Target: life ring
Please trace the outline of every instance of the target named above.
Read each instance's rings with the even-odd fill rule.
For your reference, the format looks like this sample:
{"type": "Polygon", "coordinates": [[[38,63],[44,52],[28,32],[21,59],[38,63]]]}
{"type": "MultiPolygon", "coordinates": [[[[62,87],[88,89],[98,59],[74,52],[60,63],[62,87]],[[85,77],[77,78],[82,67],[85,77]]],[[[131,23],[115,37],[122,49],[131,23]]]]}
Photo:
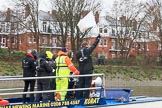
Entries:
{"type": "Polygon", "coordinates": [[[4,106],[9,105],[9,101],[5,100],[2,98],[0,98],[0,106],[4,106]]]}

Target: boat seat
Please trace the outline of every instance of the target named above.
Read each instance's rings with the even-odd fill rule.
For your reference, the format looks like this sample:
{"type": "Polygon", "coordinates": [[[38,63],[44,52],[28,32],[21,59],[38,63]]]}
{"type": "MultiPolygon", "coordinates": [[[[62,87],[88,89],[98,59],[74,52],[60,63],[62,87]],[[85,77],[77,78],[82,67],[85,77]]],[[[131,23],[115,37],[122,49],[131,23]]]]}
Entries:
{"type": "MultiPolygon", "coordinates": [[[[106,99],[114,100],[119,101],[128,102],[129,100],[129,98],[132,94],[133,90],[128,88],[106,88],[105,91],[106,95],[106,99]]],[[[102,98],[104,95],[103,96],[104,92],[102,91],[101,96],[102,98]]]]}

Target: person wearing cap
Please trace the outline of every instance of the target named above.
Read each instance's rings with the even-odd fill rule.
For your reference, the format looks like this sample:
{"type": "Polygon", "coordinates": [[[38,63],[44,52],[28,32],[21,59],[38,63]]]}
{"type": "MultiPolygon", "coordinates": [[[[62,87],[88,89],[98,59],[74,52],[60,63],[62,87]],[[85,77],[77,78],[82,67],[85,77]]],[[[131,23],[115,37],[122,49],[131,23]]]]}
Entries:
{"type": "MultiPolygon", "coordinates": [[[[55,60],[57,56],[56,54],[52,54],[52,59],[49,59],[49,63],[52,68],[51,76],[56,76],[56,65],[55,60]]],[[[56,90],[56,83],[55,78],[50,78],[50,82],[49,85],[48,90],[56,90]]],[[[55,93],[54,92],[50,92],[49,95],[49,100],[51,101],[55,101],[55,96],[54,98],[55,93]]]]}
{"type": "MultiPolygon", "coordinates": [[[[78,75],[79,75],[80,72],[78,71],[74,65],[71,60],[68,56],[68,53],[66,48],[64,47],[62,48],[61,49],[57,54],[57,58],[55,60],[57,69],[56,67],[56,76],[70,76],[70,72],[73,72],[73,74],[78,75]]],[[[68,81],[69,83],[68,79],[70,79],[66,77],[64,78],[56,78],[56,90],[64,90],[68,89],[68,81]]],[[[68,91],[63,91],[65,92],[59,92],[61,96],[60,98],[62,98],[59,100],[65,100],[65,99],[67,92],[68,91]]]]}
{"type": "MultiPolygon", "coordinates": [[[[36,59],[37,54],[36,51],[31,51],[31,53],[27,53],[23,59],[22,62],[23,73],[23,77],[35,77],[36,73],[35,69],[36,71],[36,61],[37,57],[36,59]]],[[[22,91],[27,92],[29,87],[30,85],[30,91],[34,91],[35,83],[35,79],[27,79],[29,80],[24,80],[24,90],[22,91]]],[[[34,102],[34,94],[30,94],[30,102],[34,102]]],[[[26,94],[23,94],[23,103],[27,102],[26,101],[26,94]]]]}
{"type": "Polygon", "coordinates": [[[34,57],[35,61],[36,60],[38,59],[38,55],[36,51],[34,50],[32,50],[31,53],[34,57]]]}
{"type": "MultiPolygon", "coordinates": [[[[93,67],[94,69],[91,54],[98,44],[100,40],[101,36],[100,35],[100,33],[96,38],[94,43],[89,48],[88,43],[89,42],[83,41],[82,45],[80,49],[76,54],[76,58],[79,64],[79,67],[80,75],[92,74],[93,72],[93,67]]],[[[78,88],[89,88],[91,85],[92,77],[90,76],[86,77],[79,77],[79,81],[78,88]]],[[[85,98],[89,98],[90,91],[88,90],[81,90],[83,91],[78,91],[77,96],[78,99],[85,98]]]]}
{"type": "MultiPolygon", "coordinates": [[[[37,72],[37,76],[40,77],[44,77],[51,76],[52,70],[53,70],[51,64],[50,65],[50,60],[51,60],[53,56],[52,52],[48,51],[44,51],[46,52],[41,52],[41,53],[38,60],[37,61],[37,66],[36,68],[37,72]]],[[[38,79],[37,82],[37,91],[43,91],[48,90],[49,85],[50,81],[49,77],[48,79],[38,79]]],[[[48,102],[49,98],[49,96],[48,98],[49,93],[38,93],[37,92],[35,101],[37,102],[41,101],[46,102],[48,102]]]]}

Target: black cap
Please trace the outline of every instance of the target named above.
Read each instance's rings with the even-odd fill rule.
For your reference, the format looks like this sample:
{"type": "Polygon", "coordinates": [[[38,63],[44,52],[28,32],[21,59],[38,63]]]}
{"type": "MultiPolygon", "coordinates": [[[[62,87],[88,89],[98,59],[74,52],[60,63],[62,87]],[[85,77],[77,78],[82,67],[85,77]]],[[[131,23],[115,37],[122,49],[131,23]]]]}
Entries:
{"type": "Polygon", "coordinates": [[[35,59],[39,58],[37,56],[37,52],[34,50],[32,50],[31,53],[34,57],[35,59]]]}

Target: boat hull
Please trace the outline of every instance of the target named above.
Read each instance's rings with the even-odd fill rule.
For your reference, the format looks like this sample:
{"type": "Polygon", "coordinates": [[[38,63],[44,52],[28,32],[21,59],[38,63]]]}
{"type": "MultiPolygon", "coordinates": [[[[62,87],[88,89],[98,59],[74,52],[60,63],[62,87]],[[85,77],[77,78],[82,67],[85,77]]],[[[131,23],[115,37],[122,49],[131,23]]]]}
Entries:
{"type": "Polygon", "coordinates": [[[137,103],[130,104],[116,105],[107,105],[100,107],[97,108],[162,108],[162,101],[153,101],[155,102],[151,102],[137,103]]]}

